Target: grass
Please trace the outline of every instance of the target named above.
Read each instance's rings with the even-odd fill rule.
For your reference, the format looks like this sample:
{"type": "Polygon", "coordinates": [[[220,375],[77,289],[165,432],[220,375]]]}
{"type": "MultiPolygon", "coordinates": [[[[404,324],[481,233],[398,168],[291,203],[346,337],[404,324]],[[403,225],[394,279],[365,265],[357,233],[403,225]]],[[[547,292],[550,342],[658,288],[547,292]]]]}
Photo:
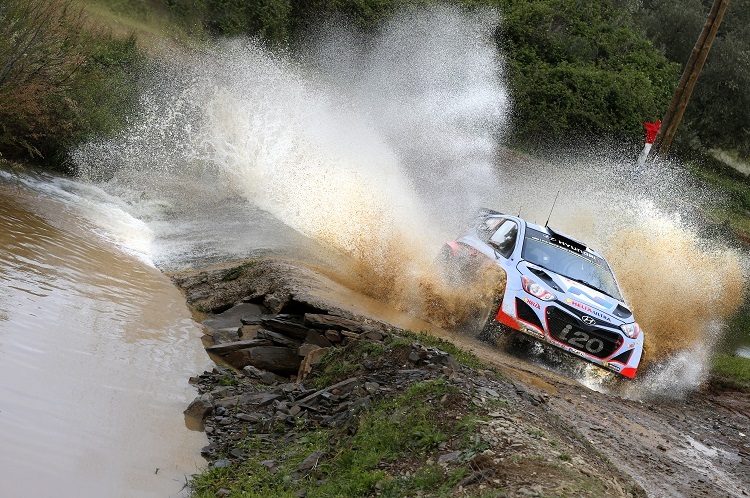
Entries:
{"type": "Polygon", "coordinates": [[[139,38],[139,47],[149,52],[152,46],[176,39],[183,43],[189,43],[190,36],[175,17],[156,5],[146,6],[144,1],[134,0],[117,0],[113,1],[97,0],[75,0],[75,4],[84,9],[94,26],[107,29],[115,38],[126,38],[134,34],[139,38]]]}
{"type": "Polygon", "coordinates": [[[699,179],[717,189],[726,195],[728,201],[724,206],[710,210],[707,214],[720,223],[727,223],[736,234],[747,242],[750,242],[750,193],[750,180],[739,173],[732,170],[728,167],[710,167],[691,164],[690,171],[699,179]]]}
{"type": "Polygon", "coordinates": [[[412,342],[419,342],[426,346],[435,347],[450,354],[461,363],[471,368],[485,370],[491,367],[479,360],[475,355],[456,346],[452,343],[448,341],[423,332],[416,333],[408,330],[403,330],[399,335],[408,340],[408,345],[412,342]]]}
{"type": "Polygon", "coordinates": [[[232,268],[226,270],[222,275],[221,280],[224,281],[232,281],[238,279],[246,270],[250,268],[256,264],[256,260],[250,260],[252,261],[247,261],[239,265],[232,268]]]}
{"type": "Polygon", "coordinates": [[[304,488],[308,498],[370,496],[377,490],[381,497],[412,496],[428,492],[430,496],[450,496],[453,488],[467,474],[465,467],[449,471],[429,462],[441,443],[450,440],[469,441],[468,433],[474,425],[469,421],[445,416],[446,408],[440,401],[458,391],[444,380],[433,380],[414,384],[402,394],[376,403],[360,415],[356,432],[352,435],[345,427],[339,430],[318,428],[311,431],[299,426],[283,445],[283,454],[279,452],[278,442],[267,442],[251,435],[239,446],[253,456],[243,463],[223,468],[212,467],[192,480],[191,489],[195,498],[215,497],[218,489],[229,489],[229,497],[293,497],[304,488]],[[293,479],[297,466],[314,451],[325,455],[309,475],[293,479]],[[275,469],[271,470],[260,462],[276,459],[275,469]]]}
{"type": "Polygon", "coordinates": [[[712,368],[713,372],[730,379],[741,384],[750,383],[750,359],[738,356],[734,356],[726,354],[721,354],[714,357],[712,368]]]}

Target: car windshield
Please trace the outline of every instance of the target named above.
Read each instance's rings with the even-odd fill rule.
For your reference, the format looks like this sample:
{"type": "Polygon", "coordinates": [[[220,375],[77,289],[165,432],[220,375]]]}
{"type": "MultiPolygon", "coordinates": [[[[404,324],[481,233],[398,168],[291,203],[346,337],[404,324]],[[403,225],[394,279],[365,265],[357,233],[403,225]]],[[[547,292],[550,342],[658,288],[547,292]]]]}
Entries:
{"type": "Polygon", "coordinates": [[[533,231],[534,233],[525,237],[522,258],[527,261],[547,269],[570,279],[578,281],[603,292],[608,295],[622,301],[620,292],[611,270],[604,259],[585,251],[574,251],[550,241],[550,237],[540,232],[533,231]]]}

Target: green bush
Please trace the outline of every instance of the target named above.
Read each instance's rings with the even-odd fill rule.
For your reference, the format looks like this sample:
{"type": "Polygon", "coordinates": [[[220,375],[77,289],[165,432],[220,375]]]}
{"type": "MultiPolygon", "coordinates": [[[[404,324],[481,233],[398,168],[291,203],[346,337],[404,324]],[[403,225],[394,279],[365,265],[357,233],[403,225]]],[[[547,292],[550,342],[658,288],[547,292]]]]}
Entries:
{"type": "Polygon", "coordinates": [[[516,110],[513,125],[514,141],[521,144],[544,141],[555,142],[566,136],[588,136],[636,140],[642,136],[642,121],[659,119],[667,106],[679,76],[679,67],[662,57],[647,39],[631,26],[627,12],[616,9],[607,0],[596,0],[583,4],[566,0],[544,0],[533,2],[510,0],[504,4],[504,18],[497,41],[507,55],[510,84],[516,110]]]}
{"type": "Polygon", "coordinates": [[[92,136],[111,133],[123,126],[128,112],[137,97],[135,85],[140,58],[133,38],[121,40],[89,31],[83,11],[74,9],[70,1],[22,0],[7,0],[0,11],[0,103],[0,155],[8,159],[44,161],[47,166],[62,168],[69,148],[92,136]]]}

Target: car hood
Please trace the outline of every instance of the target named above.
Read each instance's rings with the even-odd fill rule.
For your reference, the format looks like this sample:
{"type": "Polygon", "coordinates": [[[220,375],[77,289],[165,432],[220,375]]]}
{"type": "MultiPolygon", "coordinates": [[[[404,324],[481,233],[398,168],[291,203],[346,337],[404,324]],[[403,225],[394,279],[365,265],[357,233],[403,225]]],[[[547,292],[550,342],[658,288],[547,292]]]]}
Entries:
{"type": "Polygon", "coordinates": [[[548,269],[537,266],[524,261],[521,265],[529,272],[529,276],[535,277],[550,284],[549,279],[553,281],[560,290],[556,292],[558,301],[579,312],[585,313],[612,322],[620,323],[632,321],[632,315],[622,302],[591,287],[558,274],[548,269]],[[540,272],[544,273],[548,277],[544,278],[540,272]]]}

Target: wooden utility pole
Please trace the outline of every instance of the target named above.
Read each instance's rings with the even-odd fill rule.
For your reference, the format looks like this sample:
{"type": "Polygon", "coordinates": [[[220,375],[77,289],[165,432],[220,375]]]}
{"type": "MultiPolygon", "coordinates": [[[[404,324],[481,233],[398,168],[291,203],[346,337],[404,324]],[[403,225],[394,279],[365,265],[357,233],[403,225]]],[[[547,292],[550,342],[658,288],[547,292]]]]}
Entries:
{"type": "Polygon", "coordinates": [[[729,0],[714,0],[705,25],[685,67],[682,76],[665,115],[655,141],[656,145],[654,148],[662,158],[666,157],[695,86],[729,4],[729,0]]]}

